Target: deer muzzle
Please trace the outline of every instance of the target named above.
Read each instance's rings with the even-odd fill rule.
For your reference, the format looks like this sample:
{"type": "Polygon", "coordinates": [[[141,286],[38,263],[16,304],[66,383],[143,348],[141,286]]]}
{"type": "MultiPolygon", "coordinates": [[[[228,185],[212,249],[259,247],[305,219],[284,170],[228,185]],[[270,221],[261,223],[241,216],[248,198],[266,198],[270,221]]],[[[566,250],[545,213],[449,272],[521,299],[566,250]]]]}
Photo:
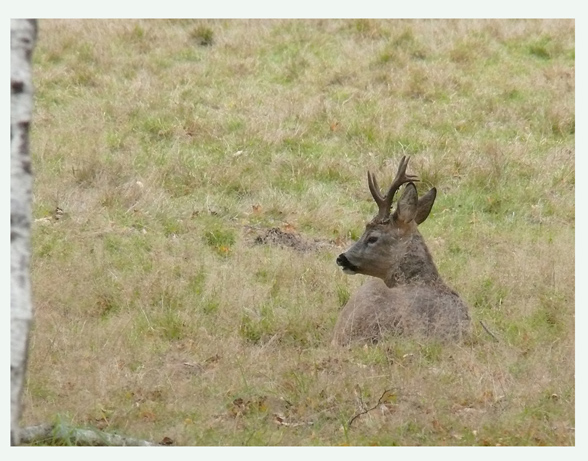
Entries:
{"type": "Polygon", "coordinates": [[[336,261],[337,265],[338,265],[342,268],[343,272],[352,275],[357,274],[358,267],[352,264],[345,255],[344,252],[337,257],[336,261]]]}

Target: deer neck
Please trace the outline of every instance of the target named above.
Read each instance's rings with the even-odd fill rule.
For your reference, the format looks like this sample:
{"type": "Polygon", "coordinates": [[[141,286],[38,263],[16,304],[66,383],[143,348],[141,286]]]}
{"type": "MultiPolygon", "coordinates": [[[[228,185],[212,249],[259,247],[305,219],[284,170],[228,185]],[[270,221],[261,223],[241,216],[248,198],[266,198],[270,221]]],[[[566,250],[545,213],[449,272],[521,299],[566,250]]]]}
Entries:
{"type": "Polygon", "coordinates": [[[400,285],[419,284],[428,284],[441,281],[440,276],[422,236],[417,230],[411,236],[407,246],[407,250],[395,267],[395,269],[384,282],[390,288],[400,285]]]}

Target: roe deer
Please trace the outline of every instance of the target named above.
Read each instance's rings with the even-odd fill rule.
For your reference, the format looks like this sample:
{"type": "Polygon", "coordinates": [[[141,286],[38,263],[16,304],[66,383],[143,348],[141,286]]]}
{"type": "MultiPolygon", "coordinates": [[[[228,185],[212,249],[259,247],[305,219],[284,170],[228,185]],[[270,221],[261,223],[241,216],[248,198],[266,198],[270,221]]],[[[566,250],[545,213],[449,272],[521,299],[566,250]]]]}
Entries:
{"type": "Polygon", "coordinates": [[[444,283],[439,274],[417,225],[426,220],[436,197],[436,188],[431,189],[419,199],[413,181],[417,181],[415,176],[406,174],[408,159],[403,156],[396,177],[386,195],[382,196],[374,175],[368,171],[368,186],[380,212],[366,226],[366,230],[359,240],[344,253],[340,254],[336,261],[345,273],[371,276],[349,300],[341,312],[335,328],[333,343],[343,345],[355,340],[377,342],[383,334],[409,333],[448,339],[458,339],[470,332],[470,319],[467,306],[456,293],[444,283]],[[393,198],[400,186],[406,184],[395,211],[391,212],[393,198]]]}

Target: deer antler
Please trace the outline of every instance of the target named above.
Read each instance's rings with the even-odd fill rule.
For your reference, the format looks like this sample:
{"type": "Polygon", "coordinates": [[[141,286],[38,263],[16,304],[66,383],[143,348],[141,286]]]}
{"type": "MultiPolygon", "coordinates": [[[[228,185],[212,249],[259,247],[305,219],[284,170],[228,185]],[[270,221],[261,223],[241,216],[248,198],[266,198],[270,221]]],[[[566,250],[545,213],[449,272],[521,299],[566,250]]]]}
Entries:
{"type": "Polygon", "coordinates": [[[386,221],[390,216],[393,199],[395,194],[401,185],[408,182],[418,181],[417,176],[413,175],[407,175],[406,170],[409,159],[404,155],[400,163],[396,176],[386,195],[387,196],[382,196],[374,174],[368,171],[368,183],[370,191],[379,209],[378,215],[375,219],[379,221],[386,221]]]}

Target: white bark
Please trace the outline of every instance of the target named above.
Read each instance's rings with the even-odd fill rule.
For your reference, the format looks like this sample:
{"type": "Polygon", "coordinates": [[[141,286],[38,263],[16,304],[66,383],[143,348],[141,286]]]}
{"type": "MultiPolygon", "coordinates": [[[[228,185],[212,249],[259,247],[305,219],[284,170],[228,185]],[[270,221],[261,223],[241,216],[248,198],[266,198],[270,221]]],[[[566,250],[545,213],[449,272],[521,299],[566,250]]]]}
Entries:
{"type": "Polygon", "coordinates": [[[29,129],[31,121],[33,102],[32,76],[31,72],[32,56],[37,34],[37,24],[35,20],[11,19],[11,25],[11,445],[19,445],[19,424],[21,413],[21,398],[26,369],[29,331],[33,316],[29,267],[31,254],[30,240],[31,228],[32,172],[29,148],[29,129]]]}
{"type": "Polygon", "coordinates": [[[107,433],[91,429],[87,429],[58,425],[43,424],[43,425],[27,427],[21,430],[21,442],[28,444],[46,444],[92,446],[156,446],[164,444],[173,444],[171,440],[158,444],[144,440],[107,433]]]}

